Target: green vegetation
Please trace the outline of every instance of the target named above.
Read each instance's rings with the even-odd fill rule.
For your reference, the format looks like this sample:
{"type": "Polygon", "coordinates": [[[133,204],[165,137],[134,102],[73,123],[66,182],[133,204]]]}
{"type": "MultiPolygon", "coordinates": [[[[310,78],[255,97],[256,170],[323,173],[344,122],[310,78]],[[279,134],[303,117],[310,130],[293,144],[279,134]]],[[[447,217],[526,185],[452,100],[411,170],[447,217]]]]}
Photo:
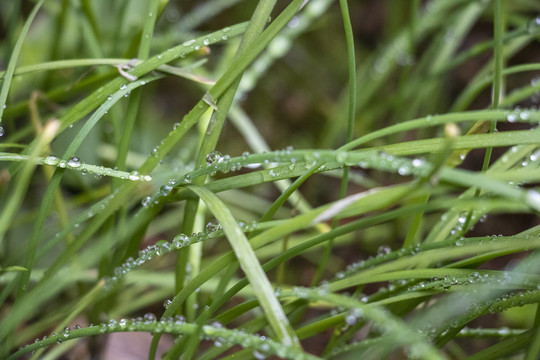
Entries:
{"type": "Polygon", "coordinates": [[[300,359],[537,359],[540,355],[540,139],[538,103],[540,99],[540,3],[531,0],[335,1],[218,0],[175,2],[166,0],[70,1],[16,1],[1,2],[0,87],[0,358],[56,358],[75,352],[102,357],[113,342],[112,333],[126,333],[123,341],[136,344],[135,332],[144,332],[148,341],[141,358],[226,359],[277,358],[300,359]]]}

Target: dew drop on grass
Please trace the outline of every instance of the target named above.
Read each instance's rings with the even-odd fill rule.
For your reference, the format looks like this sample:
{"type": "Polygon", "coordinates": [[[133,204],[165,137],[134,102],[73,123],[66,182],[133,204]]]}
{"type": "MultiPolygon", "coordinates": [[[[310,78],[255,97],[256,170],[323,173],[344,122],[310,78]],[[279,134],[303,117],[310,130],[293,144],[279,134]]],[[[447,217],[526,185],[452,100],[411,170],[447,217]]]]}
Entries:
{"type": "Polygon", "coordinates": [[[223,161],[224,159],[223,155],[218,151],[213,151],[206,155],[206,162],[208,166],[213,165],[215,165],[223,161]]]}
{"type": "Polygon", "coordinates": [[[516,122],[518,118],[516,114],[512,113],[507,116],[507,121],[511,123],[512,123],[516,122]]]}
{"type": "Polygon", "coordinates": [[[75,157],[73,157],[68,160],[67,165],[72,168],[79,168],[82,164],[79,158],[75,157]]]}
{"type": "Polygon", "coordinates": [[[145,324],[148,324],[156,321],[156,316],[152,313],[146,313],[143,318],[145,324]]]}
{"type": "Polygon", "coordinates": [[[168,299],[164,301],[163,305],[166,310],[170,305],[172,302],[172,301],[168,299]]]}
{"type": "Polygon", "coordinates": [[[143,198],[141,202],[144,207],[147,207],[151,205],[151,197],[149,196],[147,196],[143,198]]]}
{"type": "Polygon", "coordinates": [[[390,247],[383,245],[379,247],[377,251],[377,256],[382,256],[390,253],[391,251],[390,247]]]}
{"type": "Polygon", "coordinates": [[[203,40],[203,44],[206,46],[210,44],[210,40],[206,38],[206,39],[203,40]]]}
{"type": "Polygon", "coordinates": [[[540,16],[537,17],[529,21],[528,25],[527,30],[531,35],[536,35],[540,34],[540,16]]]}
{"type": "Polygon", "coordinates": [[[58,159],[57,157],[53,155],[49,155],[44,159],[44,163],[47,165],[49,165],[56,166],[58,163],[58,159]]]}
{"type": "Polygon", "coordinates": [[[193,39],[188,41],[187,41],[182,44],[184,46],[190,46],[194,44],[195,42],[195,40],[193,39]]]}
{"type": "Polygon", "coordinates": [[[140,180],[140,176],[138,172],[136,171],[134,171],[129,174],[129,180],[136,181],[140,180]]]}
{"type": "Polygon", "coordinates": [[[5,131],[3,127],[1,125],[0,127],[0,137],[4,135],[5,131]]]}
{"type": "Polygon", "coordinates": [[[399,167],[398,170],[399,175],[405,176],[410,174],[410,169],[408,165],[403,165],[399,167]]]}
{"type": "Polygon", "coordinates": [[[125,90],[127,87],[126,83],[125,85],[124,83],[122,86],[121,84],[120,90],[125,90]]]}
{"type": "Polygon", "coordinates": [[[534,190],[529,190],[528,193],[527,197],[528,199],[528,203],[534,207],[536,209],[540,209],[540,193],[534,190]]]}
{"type": "Polygon", "coordinates": [[[346,316],[345,320],[348,325],[351,326],[355,324],[356,324],[357,320],[357,318],[350,314],[346,316]]]}
{"type": "Polygon", "coordinates": [[[159,192],[161,196],[165,196],[169,195],[173,188],[171,185],[167,184],[160,187],[159,192]]]}
{"type": "Polygon", "coordinates": [[[417,168],[423,166],[425,164],[425,160],[420,158],[416,158],[412,160],[412,163],[413,167],[417,168]]]}
{"type": "Polygon", "coordinates": [[[183,234],[178,234],[173,240],[173,246],[178,249],[183,247],[189,244],[189,238],[187,235],[183,234]]]}
{"type": "Polygon", "coordinates": [[[218,221],[217,220],[213,220],[209,222],[208,222],[206,226],[206,230],[209,234],[210,233],[220,230],[222,228],[218,221]]]}

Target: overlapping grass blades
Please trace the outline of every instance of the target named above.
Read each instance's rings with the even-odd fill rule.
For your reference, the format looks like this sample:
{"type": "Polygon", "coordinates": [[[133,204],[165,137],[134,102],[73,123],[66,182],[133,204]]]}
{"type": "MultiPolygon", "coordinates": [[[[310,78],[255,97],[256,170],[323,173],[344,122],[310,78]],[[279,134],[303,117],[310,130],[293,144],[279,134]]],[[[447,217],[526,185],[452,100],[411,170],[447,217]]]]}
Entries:
{"type": "MultiPolygon", "coordinates": [[[[6,68],[0,74],[0,132],[0,342],[1,358],[59,357],[105,333],[142,331],[154,335],[147,356],[154,359],[160,341],[172,337],[163,358],[262,358],[272,356],[291,359],[394,358],[454,359],[537,358],[540,351],[540,285],[539,268],[540,156],[538,96],[540,63],[529,62],[540,35],[539,5],[529,1],[489,1],[334,2],[326,0],[251,3],[234,0],[208,0],[195,7],[164,1],[97,3],[84,1],[38,2],[24,19],[17,10],[8,42],[14,48],[0,47],[6,68]],[[358,22],[367,12],[386,18],[375,35],[358,22]],[[55,28],[52,42],[40,28],[55,28]]],[[[100,357],[104,349],[90,345],[93,356],[100,357]]],[[[11,8],[0,3],[2,21],[11,8]]]]}

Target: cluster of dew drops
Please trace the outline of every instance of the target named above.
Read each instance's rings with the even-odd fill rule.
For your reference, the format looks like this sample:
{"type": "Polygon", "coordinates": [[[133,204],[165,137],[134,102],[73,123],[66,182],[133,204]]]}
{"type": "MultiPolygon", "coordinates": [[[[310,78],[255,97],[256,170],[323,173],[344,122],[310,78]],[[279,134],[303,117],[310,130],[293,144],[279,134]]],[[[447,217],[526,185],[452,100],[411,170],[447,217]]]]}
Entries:
{"type": "MultiPolygon", "coordinates": [[[[72,157],[67,160],[62,160],[57,157],[53,155],[49,155],[43,159],[43,163],[46,165],[56,166],[60,168],[78,169],[86,165],[77,157],[72,157]]],[[[145,181],[147,182],[152,180],[151,175],[145,174],[147,175],[141,174],[137,171],[133,171],[125,176],[119,177],[122,179],[128,179],[132,181],[145,181]]],[[[112,171],[103,167],[99,167],[99,171],[95,175],[99,177],[103,175],[114,175],[114,170],[112,171]]],[[[81,174],[85,175],[88,173],[88,169],[82,169],[81,174]]]]}
{"type": "MultiPolygon", "coordinates": [[[[129,331],[150,331],[153,333],[162,333],[183,334],[182,327],[186,325],[186,319],[181,315],[177,315],[170,317],[164,317],[159,320],[153,313],[147,313],[143,316],[129,319],[123,318],[119,320],[112,319],[98,325],[90,324],[84,328],[79,325],[75,325],[72,330],[70,327],[65,327],[63,331],[59,333],[53,333],[49,337],[45,335],[40,339],[35,339],[34,344],[45,341],[50,337],[56,339],[56,344],[62,344],[63,341],[82,336],[81,331],[89,332],[88,330],[94,329],[103,334],[107,333],[129,331]]],[[[203,326],[203,332],[201,339],[207,341],[213,341],[216,347],[229,346],[235,344],[239,344],[244,347],[254,349],[253,354],[256,359],[264,359],[269,355],[273,354],[286,358],[295,358],[291,350],[283,346],[275,346],[265,335],[250,334],[241,329],[224,329],[221,323],[214,321],[208,326],[203,326]]],[[[182,337],[178,337],[175,341],[179,341],[182,337]]]]}
{"type": "MultiPolygon", "coordinates": [[[[211,220],[206,226],[206,231],[202,232],[194,233],[189,236],[182,233],[175,236],[172,241],[161,240],[139,251],[137,258],[130,257],[121,265],[114,269],[112,276],[105,278],[105,282],[104,291],[111,291],[121,278],[129,272],[139,267],[145,263],[158,256],[162,256],[175,250],[181,249],[194,243],[204,241],[215,234],[219,236],[218,232],[222,230],[222,227],[217,220],[211,220]]],[[[247,223],[240,220],[237,225],[245,232],[253,231],[258,226],[256,222],[247,223]]]]}

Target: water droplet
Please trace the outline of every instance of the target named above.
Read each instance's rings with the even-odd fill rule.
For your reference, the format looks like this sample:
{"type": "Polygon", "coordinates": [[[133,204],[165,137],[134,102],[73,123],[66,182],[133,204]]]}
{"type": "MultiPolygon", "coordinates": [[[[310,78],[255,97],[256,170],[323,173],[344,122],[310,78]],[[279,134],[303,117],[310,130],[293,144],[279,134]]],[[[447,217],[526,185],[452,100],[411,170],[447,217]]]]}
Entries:
{"type": "Polygon", "coordinates": [[[210,40],[208,39],[204,39],[203,42],[204,45],[206,46],[210,44],[210,40]]]}
{"type": "Polygon", "coordinates": [[[147,196],[143,198],[141,202],[144,207],[147,207],[151,205],[151,197],[149,196],[147,196]]]}
{"type": "Polygon", "coordinates": [[[218,151],[213,151],[207,155],[206,158],[206,162],[208,166],[215,165],[223,161],[224,159],[223,155],[218,151]]]}
{"type": "Polygon", "coordinates": [[[156,316],[152,313],[146,313],[143,318],[146,325],[147,324],[148,324],[156,321],[156,316]]]}
{"type": "Polygon", "coordinates": [[[406,176],[404,175],[409,175],[411,171],[408,165],[403,165],[399,167],[398,170],[399,175],[406,176]]]}
{"type": "Polygon", "coordinates": [[[58,163],[58,159],[57,157],[53,155],[49,155],[44,159],[44,163],[47,165],[49,165],[56,166],[58,163]]]}
{"type": "Polygon", "coordinates": [[[158,54],[158,59],[162,59],[163,55],[161,53],[159,56],[158,54]]]}
{"type": "Polygon", "coordinates": [[[172,186],[168,184],[161,186],[159,190],[161,196],[165,196],[169,195],[173,188],[173,186],[172,186]]]}
{"type": "Polygon", "coordinates": [[[109,99],[109,101],[113,99],[113,95],[111,94],[109,94],[107,98],[108,101],[109,99]]]}
{"type": "Polygon", "coordinates": [[[166,310],[170,305],[172,302],[172,301],[168,299],[164,301],[163,305],[166,310]]]}
{"type": "Polygon", "coordinates": [[[387,246],[383,245],[378,248],[377,253],[378,256],[382,256],[390,253],[391,252],[391,248],[387,246]]]}
{"type": "Polygon", "coordinates": [[[63,340],[60,338],[58,338],[56,342],[56,343],[60,345],[61,343],[62,345],[63,340]]]}
{"type": "Polygon", "coordinates": [[[527,30],[531,35],[536,35],[540,33],[540,16],[537,17],[529,21],[528,25],[527,30]]]}
{"type": "Polygon", "coordinates": [[[209,233],[211,233],[220,230],[222,228],[218,221],[214,219],[214,220],[211,221],[207,223],[206,227],[206,231],[209,233]]]}
{"type": "Polygon", "coordinates": [[[78,168],[82,165],[80,159],[76,157],[73,157],[68,160],[67,165],[72,168],[78,168]]]}
{"type": "Polygon", "coordinates": [[[248,157],[249,157],[250,153],[246,151],[247,152],[243,152],[242,154],[242,158],[245,159],[248,157]]]}
{"type": "Polygon", "coordinates": [[[512,123],[516,122],[518,118],[516,114],[512,113],[507,116],[507,121],[511,123],[512,123]]]}
{"type": "Polygon", "coordinates": [[[134,171],[129,174],[129,180],[136,181],[140,180],[140,176],[138,172],[136,171],[134,171]]]}
{"type": "Polygon", "coordinates": [[[173,246],[178,249],[183,247],[189,244],[189,238],[187,235],[183,234],[178,234],[173,240],[173,246]]]}
{"type": "Polygon", "coordinates": [[[529,190],[528,193],[527,198],[527,202],[536,209],[540,209],[540,193],[534,190],[529,190]]]}
{"type": "Polygon", "coordinates": [[[190,46],[194,44],[195,42],[195,40],[193,39],[188,41],[187,41],[182,44],[184,46],[190,46]]]}
{"type": "Polygon", "coordinates": [[[121,84],[120,90],[125,90],[127,87],[126,83],[125,85],[124,83],[122,86],[121,84]]]}
{"type": "Polygon", "coordinates": [[[420,158],[416,158],[412,160],[412,163],[413,167],[417,168],[423,166],[425,164],[425,160],[420,158]]]}
{"type": "Polygon", "coordinates": [[[350,314],[346,316],[345,321],[349,326],[356,324],[357,320],[357,318],[350,314]]]}

